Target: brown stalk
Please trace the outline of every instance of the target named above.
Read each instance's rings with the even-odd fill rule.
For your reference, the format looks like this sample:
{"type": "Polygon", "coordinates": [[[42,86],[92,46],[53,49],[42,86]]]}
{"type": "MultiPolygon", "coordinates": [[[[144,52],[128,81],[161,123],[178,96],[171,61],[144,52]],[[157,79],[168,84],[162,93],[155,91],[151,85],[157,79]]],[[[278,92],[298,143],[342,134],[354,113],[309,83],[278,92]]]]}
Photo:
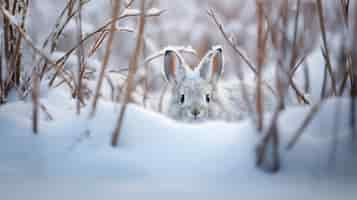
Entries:
{"type": "Polygon", "coordinates": [[[141,1],[140,9],[142,14],[141,15],[139,21],[139,29],[137,35],[137,39],[135,48],[133,53],[130,59],[130,65],[125,94],[124,101],[122,105],[118,119],[117,124],[112,137],[111,144],[114,148],[118,144],[120,135],[127,106],[131,99],[131,94],[134,88],[134,81],[137,70],[138,64],[139,55],[142,47],[143,40],[143,36],[145,25],[145,0],[141,1]]]}
{"type": "MultiPolygon", "coordinates": [[[[141,14],[127,14],[120,16],[110,20],[110,21],[106,23],[102,26],[93,32],[88,34],[84,37],[82,41],[81,41],[68,51],[66,53],[64,56],[57,60],[56,64],[62,63],[60,66],[59,64],[55,70],[55,72],[49,83],[49,86],[52,86],[54,82],[54,81],[59,74],[61,72],[65,62],[69,57],[80,45],[88,40],[94,36],[99,33],[101,33],[108,28],[109,25],[125,18],[134,16],[138,16],[141,14]]],[[[161,15],[164,11],[159,12],[161,13],[153,14],[145,14],[145,17],[152,17],[161,15]]],[[[125,29],[123,29],[123,31],[128,31],[125,29]]]]}
{"type": "Polygon", "coordinates": [[[323,51],[326,56],[324,56],[327,70],[330,76],[332,87],[332,89],[333,95],[337,95],[336,86],[336,82],[334,77],[331,63],[330,58],[329,48],[328,47],[326,34],[325,23],[324,17],[322,4],[321,0],[316,0],[317,7],[320,24],[321,34],[323,42],[323,51]]]}
{"type": "Polygon", "coordinates": [[[5,92],[3,82],[3,77],[2,79],[3,75],[3,43],[0,39],[0,104],[3,104],[5,100],[5,94],[4,94],[5,92]]]}
{"type": "MultiPolygon", "coordinates": [[[[68,8],[67,16],[70,17],[71,16],[73,12],[74,0],[67,0],[68,4],[67,2],[68,8]]],[[[82,0],[80,0],[78,1],[80,2],[82,0]]],[[[78,3],[80,4],[82,3],[78,3]]]]}
{"type": "Polygon", "coordinates": [[[49,121],[53,121],[54,119],[52,115],[50,114],[48,110],[44,104],[40,103],[40,105],[39,105],[41,109],[44,113],[45,115],[46,113],[47,118],[49,121]]]}
{"type": "MultiPolygon", "coordinates": [[[[5,57],[6,61],[8,62],[10,57],[11,51],[10,47],[10,43],[12,40],[10,32],[11,25],[9,20],[8,17],[4,17],[3,19],[4,27],[4,39],[5,57]]],[[[5,5],[4,9],[8,10],[10,9],[10,5],[9,0],[5,0],[5,5]]]]}
{"type": "Polygon", "coordinates": [[[127,8],[131,7],[131,6],[134,2],[134,0],[131,0],[127,1],[127,2],[125,6],[127,8]]]}
{"type": "Polygon", "coordinates": [[[303,73],[304,71],[304,90],[306,94],[310,93],[310,77],[308,69],[308,65],[306,64],[304,64],[303,73]]]}
{"type": "Polygon", "coordinates": [[[290,69],[291,68],[293,68],[296,62],[298,54],[298,47],[297,43],[298,29],[299,20],[300,12],[300,0],[298,0],[296,1],[297,11],[295,17],[294,24],[294,28],[293,45],[291,55],[290,69]]]}
{"type": "MultiPolygon", "coordinates": [[[[282,68],[283,73],[287,75],[289,83],[294,91],[297,98],[299,102],[301,101],[305,104],[310,104],[310,103],[299,89],[295,83],[293,79],[294,74],[304,61],[305,60],[307,55],[303,55],[297,63],[294,61],[298,58],[296,56],[292,56],[293,58],[290,63],[290,69],[291,67],[290,73],[287,69],[282,68]]],[[[279,47],[278,37],[278,33],[283,34],[287,34],[283,31],[274,31],[280,28],[276,27],[276,25],[273,25],[269,17],[265,16],[266,19],[271,33],[271,36],[274,48],[278,49],[279,47]]],[[[286,41],[282,43],[282,48],[286,49],[287,48],[285,44],[288,42],[286,41]]],[[[292,49],[292,54],[297,54],[293,52],[293,51],[297,51],[292,49]]],[[[295,47],[293,48],[298,48],[296,47],[298,46],[294,45],[295,47]]],[[[296,29],[298,25],[295,25],[296,29]]],[[[296,33],[294,37],[295,38],[297,34],[296,33]]],[[[283,36],[284,39],[287,36],[283,36]]],[[[296,44],[296,39],[294,39],[294,40],[296,44]]],[[[284,54],[287,51],[283,51],[284,54]]],[[[296,21],[294,22],[297,24],[296,21]]],[[[286,54],[285,56],[282,57],[286,57],[286,54]]],[[[299,14],[295,15],[298,16],[298,15],[299,14]]],[[[285,6],[286,7],[287,3],[285,6]]]]}
{"type": "Polygon", "coordinates": [[[225,31],[223,25],[219,22],[217,17],[213,9],[210,9],[207,13],[213,20],[216,25],[219,29],[224,38],[232,48],[242,59],[248,66],[254,74],[257,74],[257,70],[251,62],[245,55],[241,49],[236,45],[234,43],[229,37],[225,31]]]}
{"type": "Polygon", "coordinates": [[[350,1],[348,0],[340,0],[340,3],[343,16],[345,25],[348,29],[349,26],[349,9],[350,1]]]}
{"type": "MultiPolygon", "coordinates": [[[[145,109],[146,107],[147,101],[149,93],[149,76],[150,74],[149,65],[148,63],[144,63],[144,67],[143,88],[144,88],[143,95],[143,105],[145,109]]],[[[147,51],[147,47],[144,41],[143,43],[143,53],[144,57],[146,57],[147,51]]]]}
{"type": "Polygon", "coordinates": [[[314,118],[314,117],[318,112],[320,108],[321,104],[321,102],[319,102],[312,106],[309,112],[303,121],[302,124],[293,135],[292,139],[288,142],[287,148],[288,150],[292,149],[304,132],[304,131],[310,123],[314,118]]]}
{"type": "MultiPolygon", "coordinates": [[[[350,104],[350,129],[352,138],[354,142],[356,141],[357,137],[357,127],[356,123],[357,119],[356,120],[357,107],[356,103],[357,95],[357,45],[357,38],[353,36],[352,43],[353,45],[352,50],[352,54],[351,77],[351,81],[352,81],[350,93],[351,97],[350,104]]],[[[352,34],[350,35],[355,35],[357,32],[357,14],[355,13],[354,13],[352,34]]],[[[357,5],[355,2],[354,7],[354,12],[357,8],[357,5]]]]}
{"type": "Polygon", "coordinates": [[[280,169],[279,146],[279,142],[278,131],[277,122],[280,111],[281,110],[277,109],[273,116],[272,122],[269,127],[267,132],[263,138],[261,143],[257,146],[256,153],[256,165],[261,168],[264,164],[264,162],[267,158],[267,149],[269,144],[273,145],[272,160],[273,158],[272,165],[268,170],[272,172],[276,172],[280,169]]]}
{"type": "Polygon", "coordinates": [[[33,73],[32,94],[33,112],[33,120],[32,118],[33,125],[32,123],[33,132],[34,134],[38,134],[38,124],[39,122],[38,117],[39,99],[39,85],[40,83],[39,76],[36,71],[33,73]]]}
{"type": "MultiPolygon", "coordinates": [[[[57,47],[59,39],[63,32],[65,28],[68,24],[72,18],[73,18],[78,14],[79,10],[84,3],[89,2],[87,1],[78,0],[78,1],[80,5],[76,10],[72,10],[75,2],[74,0],[69,0],[71,1],[68,1],[65,7],[61,12],[61,13],[56,22],[55,26],[53,30],[48,36],[42,46],[43,50],[49,43],[50,45],[50,53],[53,53],[57,47]],[[67,11],[67,18],[65,18],[63,23],[61,23],[63,18],[63,16],[64,18],[67,11]]],[[[48,69],[48,63],[45,59],[45,61],[41,70],[41,75],[40,73],[41,80],[48,69]]],[[[40,63],[43,61],[41,60],[38,62],[40,63]]]]}
{"type": "Polygon", "coordinates": [[[263,107],[264,101],[262,93],[262,69],[264,62],[266,54],[266,42],[267,30],[265,34],[264,31],[264,11],[263,4],[260,0],[256,0],[256,10],[258,22],[257,29],[257,38],[258,36],[257,43],[257,69],[256,90],[256,111],[258,114],[258,120],[257,127],[259,131],[263,131],[264,113],[264,109],[263,107]]]}
{"type": "MultiPolygon", "coordinates": [[[[13,24],[18,32],[20,33],[22,37],[27,43],[34,51],[35,53],[39,55],[46,60],[51,64],[55,66],[57,66],[57,64],[38,48],[34,45],[31,39],[21,27],[16,24],[13,24]]],[[[2,12],[6,19],[7,18],[11,18],[13,16],[9,16],[5,9],[1,7],[0,11],[2,12]]]]}
{"type": "Polygon", "coordinates": [[[120,6],[121,0],[117,0],[114,4],[113,10],[110,30],[109,37],[107,43],[107,45],[104,56],[98,81],[96,86],[94,98],[92,104],[91,116],[92,118],[95,114],[96,110],[97,102],[99,98],[103,80],[105,76],[105,72],[110,59],[111,51],[113,43],[115,36],[116,22],[117,21],[113,19],[117,19],[119,15],[120,11],[120,6]]]}
{"type": "MultiPolygon", "coordinates": [[[[255,75],[257,78],[257,71],[253,64],[251,62],[245,55],[240,48],[236,45],[234,43],[229,37],[227,33],[225,31],[223,26],[219,21],[213,9],[210,9],[207,13],[213,20],[215,24],[218,28],[220,32],[224,38],[231,47],[239,56],[248,66],[249,68],[255,75]]],[[[275,91],[274,90],[266,81],[262,80],[262,82],[272,93],[272,94],[276,95],[275,91]]]]}
{"type": "MultiPolygon", "coordinates": [[[[88,57],[91,57],[101,46],[108,35],[109,35],[110,31],[111,30],[104,29],[104,30],[100,32],[91,49],[89,50],[88,57]]],[[[121,32],[120,31],[132,32],[134,31],[126,28],[119,28],[121,29],[116,28],[115,31],[121,32]]]]}
{"type": "MultiPolygon", "coordinates": [[[[77,114],[80,114],[81,102],[82,98],[83,100],[82,93],[82,84],[85,68],[85,60],[83,43],[82,42],[80,46],[77,50],[78,64],[77,90],[76,89],[77,94],[76,95],[77,99],[76,108],[77,114]]],[[[83,40],[82,23],[82,5],[81,0],[78,0],[78,5],[79,9],[78,14],[78,41],[82,41],[83,40]]]]}

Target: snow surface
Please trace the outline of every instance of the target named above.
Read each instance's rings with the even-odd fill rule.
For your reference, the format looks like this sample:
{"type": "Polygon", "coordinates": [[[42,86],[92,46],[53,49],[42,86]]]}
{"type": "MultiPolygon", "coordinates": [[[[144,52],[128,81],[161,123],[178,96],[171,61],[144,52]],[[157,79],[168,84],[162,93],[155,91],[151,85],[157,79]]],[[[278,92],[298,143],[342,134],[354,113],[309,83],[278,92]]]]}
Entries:
{"type": "MultiPolygon", "coordinates": [[[[87,199],[288,199],[357,199],[357,162],[356,145],[351,143],[348,126],[349,100],[344,98],[329,100],[323,104],[322,108],[293,149],[288,152],[285,147],[305,117],[310,108],[289,106],[282,114],[279,119],[282,167],[278,173],[270,174],[255,167],[255,147],[261,137],[249,119],[237,123],[211,122],[200,124],[182,124],[134,105],[129,106],[118,148],[109,147],[111,136],[121,107],[111,101],[110,85],[105,81],[102,90],[102,98],[99,103],[97,114],[92,120],[88,118],[89,108],[84,108],[80,116],[75,115],[75,101],[71,99],[70,92],[63,86],[50,90],[44,80],[41,86],[40,101],[47,109],[53,120],[43,112],[40,113],[39,134],[35,136],[31,130],[32,105],[30,100],[20,101],[14,90],[8,98],[8,103],[0,106],[0,200],[87,199]]],[[[224,41],[214,25],[206,14],[207,9],[215,8],[230,35],[234,38],[250,57],[254,59],[256,33],[255,14],[255,2],[230,0],[214,1],[183,1],[161,0],[158,6],[148,10],[147,14],[155,14],[166,10],[160,18],[147,20],[145,43],[148,49],[147,61],[163,53],[162,49],[170,45],[189,54],[197,54],[194,49],[199,49],[208,42],[212,45],[223,43],[225,58],[225,76],[231,79],[235,68],[243,66],[237,64],[236,55],[224,41]]],[[[28,34],[38,47],[51,31],[66,0],[51,1],[35,0],[30,5],[28,21],[28,34]]],[[[321,40],[310,34],[305,39],[311,43],[311,52],[306,59],[311,78],[311,102],[319,101],[323,74],[324,60],[319,49],[321,40]]],[[[106,1],[92,1],[83,8],[83,28],[86,33],[94,30],[107,21],[111,4],[106,1]]],[[[116,42],[108,71],[126,67],[134,45],[134,34],[122,32],[116,42]]],[[[51,55],[52,59],[61,57],[77,41],[75,21],[71,21],[64,31],[58,49],[51,55]]],[[[151,86],[160,91],[162,85],[161,74],[162,58],[152,61],[150,69],[153,75],[151,86]]],[[[101,57],[103,53],[102,47],[92,58],[87,60],[89,67],[99,71],[101,57]]],[[[119,23],[117,26],[135,30],[137,18],[131,18],[119,23]]],[[[26,53],[23,67],[29,72],[34,65],[31,54],[26,53]]],[[[77,57],[72,54],[65,67],[76,72],[77,57]]],[[[301,68],[294,77],[299,88],[303,88],[304,76],[301,68]]],[[[339,39],[330,32],[329,41],[334,49],[338,49],[339,39]]],[[[107,73],[115,82],[115,87],[123,81],[120,74],[107,73]]],[[[274,76],[269,74],[269,70],[274,71],[274,58],[271,63],[267,63],[268,80],[274,80],[274,76]]],[[[332,19],[337,16],[332,6],[325,16],[332,19]]],[[[134,7],[124,11],[128,14],[138,14],[139,10],[134,7]]],[[[94,89],[96,80],[87,80],[88,87],[94,89]]],[[[196,63],[198,59],[194,56],[190,64],[196,63]]],[[[268,122],[271,114],[267,113],[265,118],[268,122]]],[[[12,20],[15,24],[19,20],[13,16],[12,20]]]]}
{"type": "Polygon", "coordinates": [[[317,117],[308,128],[293,150],[287,151],[285,147],[292,134],[296,130],[309,109],[305,107],[291,108],[284,112],[280,118],[282,169],[278,174],[270,174],[256,168],[254,164],[254,148],[258,141],[259,135],[250,121],[246,120],[238,123],[210,122],[199,124],[182,124],[134,105],[130,105],[124,123],[124,128],[117,148],[109,147],[110,139],[120,110],[120,106],[104,100],[100,101],[97,114],[92,120],[88,118],[89,110],[85,109],[80,116],[75,116],[75,104],[63,88],[45,91],[41,100],[54,119],[51,121],[41,112],[39,135],[35,136],[31,130],[31,102],[14,101],[0,107],[0,126],[1,130],[0,151],[0,189],[1,199],[141,199],[234,199],[238,198],[253,199],[261,198],[268,199],[342,199],[355,199],[357,180],[355,149],[350,148],[347,122],[349,101],[345,99],[332,99],[325,103],[317,117]],[[332,141],[337,138],[338,142],[337,152],[333,161],[331,154],[332,141]],[[336,104],[341,108],[336,129],[334,116],[336,104]],[[338,135],[333,133],[338,129],[338,135]]]}

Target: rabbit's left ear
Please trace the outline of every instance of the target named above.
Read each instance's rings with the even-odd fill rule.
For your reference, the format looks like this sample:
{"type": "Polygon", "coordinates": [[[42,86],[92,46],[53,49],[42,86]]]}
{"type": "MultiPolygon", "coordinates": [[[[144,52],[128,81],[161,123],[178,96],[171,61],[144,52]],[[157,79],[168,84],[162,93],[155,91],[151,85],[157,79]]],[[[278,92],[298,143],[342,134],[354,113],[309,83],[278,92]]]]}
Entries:
{"type": "Polygon", "coordinates": [[[223,61],[222,48],[220,47],[215,47],[207,53],[203,58],[196,69],[197,70],[199,70],[199,73],[202,78],[212,82],[212,83],[216,83],[220,78],[222,74],[223,70],[223,61]]]}

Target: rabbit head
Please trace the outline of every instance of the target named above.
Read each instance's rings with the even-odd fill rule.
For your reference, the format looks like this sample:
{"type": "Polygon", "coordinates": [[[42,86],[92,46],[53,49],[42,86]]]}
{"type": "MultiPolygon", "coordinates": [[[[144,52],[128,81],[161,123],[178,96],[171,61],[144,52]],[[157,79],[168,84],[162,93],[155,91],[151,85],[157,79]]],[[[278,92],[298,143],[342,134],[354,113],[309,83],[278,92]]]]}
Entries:
{"type": "Polygon", "coordinates": [[[217,108],[217,100],[218,96],[217,91],[217,84],[223,71],[223,64],[222,47],[215,47],[207,53],[196,67],[192,69],[185,62],[181,55],[176,51],[172,49],[166,49],[164,57],[164,66],[163,73],[166,80],[168,81],[170,88],[169,94],[166,101],[164,111],[171,117],[177,120],[189,122],[198,121],[203,121],[207,119],[211,119],[215,117],[217,108]]]}

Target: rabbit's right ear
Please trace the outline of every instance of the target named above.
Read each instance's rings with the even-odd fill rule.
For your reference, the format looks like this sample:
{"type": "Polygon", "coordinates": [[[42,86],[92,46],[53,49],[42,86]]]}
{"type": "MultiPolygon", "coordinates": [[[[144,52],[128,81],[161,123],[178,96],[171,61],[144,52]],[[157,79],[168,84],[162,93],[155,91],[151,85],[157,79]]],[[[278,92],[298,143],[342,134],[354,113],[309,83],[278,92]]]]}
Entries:
{"type": "Polygon", "coordinates": [[[185,72],[185,67],[183,61],[181,57],[176,51],[172,50],[166,50],[164,56],[164,75],[167,81],[173,83],[177,83],[184,79],[186,71],[185,72]]]}
{"type": "Polygon", "coordinates": [[[221,76],[223,71],[223,61],[222,48],[219,46],[215,46],[217,47],[214,47],[204,56],[196,69],[199,73],[202,78],[210,81],[213,83],[217,83],[221,76]]]}

